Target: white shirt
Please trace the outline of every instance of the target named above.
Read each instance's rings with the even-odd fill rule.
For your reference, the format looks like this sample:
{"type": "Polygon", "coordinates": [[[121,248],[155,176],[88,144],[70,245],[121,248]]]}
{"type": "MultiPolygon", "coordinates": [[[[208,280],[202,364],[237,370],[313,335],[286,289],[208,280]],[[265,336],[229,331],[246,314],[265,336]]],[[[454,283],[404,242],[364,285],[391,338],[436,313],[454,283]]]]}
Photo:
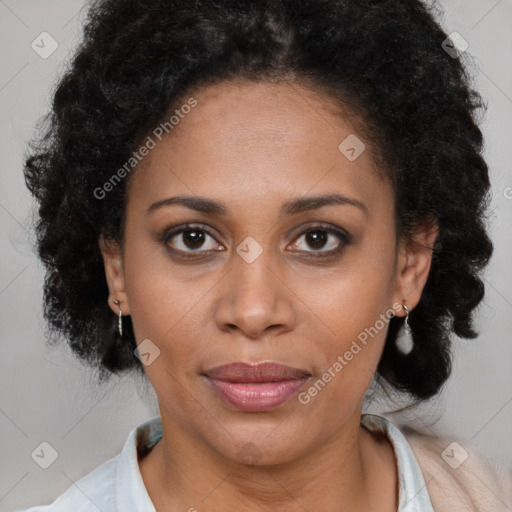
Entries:
{"type": "MultiPolygon", "coordinates": [[[[17,512],[157,512],[147,492],[139,469],[137,450],[149,451],[162,437],[162,429],[161,418],[157,416],[135,427],[130,433],[121,452],[98,467],[71,486],[51,504],[32,507],[17,512]]],[[[399,503],[398,512],[434,512],[421,470],[408,442],[400,430],[384,417],[371,414],[362,414],[361,423],[370,432],[381,432],[387,436],[393,447],[397,463],[397,471],[399,479],[399,503]]]]}

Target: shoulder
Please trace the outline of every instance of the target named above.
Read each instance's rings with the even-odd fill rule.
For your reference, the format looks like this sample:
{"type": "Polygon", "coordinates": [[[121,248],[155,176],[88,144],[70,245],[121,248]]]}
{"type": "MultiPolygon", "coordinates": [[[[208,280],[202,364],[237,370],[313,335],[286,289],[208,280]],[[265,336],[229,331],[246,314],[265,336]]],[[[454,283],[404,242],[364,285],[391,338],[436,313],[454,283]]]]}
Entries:
{"type": "Polygon", "coordinates": [[[110,459],[73,484],[51,504],[31,507],[27,509],[19,510],[16,512],[67,512],[72,510],[74,512],[98,512],[99,509],[103,512],[110,512],[116,510],[115,503],[115,480],[116,466],[119,458],[119,454],[115,457],[110,459]]]}
{"type": "Polygon", "coordinates": [[[512,511],[512,474],[504,468],[496,464],[492,463],[479,452],[471,441],[466,440],[454,441],[445,437],[435,437],[404,429],[402,432],[406,438],[422,471],[429,495],[436,512],[453,511],[479,511],[508,512],[512,511]]]}
{"type": "Polygon", "coordinates": [[[51,504],[28,508],[16,512],[99,512],[110,512],[134,510],[155,511],[145,487],[138,467],[138,455],[146,453],[162,437],[162,428],[160,416],[148,420],[131,430],[120,453],[105,462],[73,484],[51,504]]]}

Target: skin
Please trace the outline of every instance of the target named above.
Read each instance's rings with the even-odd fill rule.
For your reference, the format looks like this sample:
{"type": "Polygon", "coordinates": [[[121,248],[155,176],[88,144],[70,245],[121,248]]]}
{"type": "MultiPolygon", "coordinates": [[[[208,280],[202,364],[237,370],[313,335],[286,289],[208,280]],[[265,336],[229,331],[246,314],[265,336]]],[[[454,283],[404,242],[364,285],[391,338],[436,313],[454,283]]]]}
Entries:
{"type": "Polygon", "coordinates": [[[398,505],[396,461],[390,443],[359,426],[363,397],[376,371],[384,344],[388,324],[307,404],[301,404],[296,396],[272,411],[242,412],[227,404],[210,389],[201,373],[212,367],[235,361],[274,361],[310,371],[314,383],[349,348],[358,335],[394,307],[397,317],[406,312],[395,304],[406,304],[411,311],[418,303],[429,272],[435,231],[418,231],[417,238],[424,248],[401,243],[395,252],[394,201],[390,183],[378,175],[369,147],[354,161],[349,161],[337,147],[349,135],[358,133],[347,117],[336,114],[333,101],[309,88],[285,83],[223,83],[193,92],[198,105],[143,160],[131,178],[127,203],[124,248],[100,240],[112,310],[118,315],[117,298],[123,315],[131,315],[138,344],[148,337],[160,350],[160,355],[144,369],[158,397],[164,437],[139,464],[145,485],[157,511],[286,511],[327,510],[396,512],[398,505]],[[336,192],[364,203],[366,210],[350,204],[334,205],[286,216],[279,213],[283,203],[297,197],[330,194],[336,192]],[[175,195],[202,196],[226,203],[227,215],[201,213],[177,204],[148,211],[150,204],[175,195]],[[352,241],[347,245],[329,233],[323,246],[309,244],[304,231],[318,226],[318,221],[349,232],[352,241]],[[211,229],[215,238],[205,233],[203,244],[195,245],[182,233],[162,242],[164,233],[191,221],[211,229]],[[263,248],[260,256],[248,264],[235,250],[250,235],[263,248]],[[252,466],[240,460],[239,452],[248,442],[255,446],[261,458],[252,466]],[[335,257],[307,257],[339,247],[343,250],[335,257]],[[189,260],[171,254],[171,248],[194,254],[189,260]]]}

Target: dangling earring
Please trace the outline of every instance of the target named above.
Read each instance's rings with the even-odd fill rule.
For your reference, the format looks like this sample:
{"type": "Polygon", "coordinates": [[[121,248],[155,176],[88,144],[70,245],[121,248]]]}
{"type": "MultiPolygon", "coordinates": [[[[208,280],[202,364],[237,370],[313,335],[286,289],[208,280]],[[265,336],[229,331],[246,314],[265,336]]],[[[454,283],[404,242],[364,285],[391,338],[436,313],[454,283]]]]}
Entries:
{"type": "Polygon", "coordinates": [[[112,301],[119,307],[118,326],[118,331],[120,336],[122,336],[123,332],[122,325],[122,312],[120,307],[119,306],[120,302],[117,300],[112,301]]]}
{"type": "Polygon", "coordinates": [[[407,306],[403,303],[403,309],[405,310],[406,314],[403,327],[400,331],[396,339],[396,345],[399,351],[406,355],[412,351],[414,342],[412,336],[412,331],[409,325],[409,310],[407,306]]]}

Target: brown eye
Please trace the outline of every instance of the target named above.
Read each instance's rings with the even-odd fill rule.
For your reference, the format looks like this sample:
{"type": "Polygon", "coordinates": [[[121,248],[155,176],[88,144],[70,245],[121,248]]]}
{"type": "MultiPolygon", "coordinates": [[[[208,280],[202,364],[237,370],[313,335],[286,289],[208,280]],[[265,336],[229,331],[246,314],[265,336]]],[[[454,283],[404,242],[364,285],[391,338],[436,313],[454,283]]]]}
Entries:
{"type": "Polygon", "coordinates": [[[300,235],[292,245],[294,252],[304,253],[309,257],[328,257],[333,256],[341,252],[345,247],[351,243],[351,238],[349,234],[343,230],[334,228],[330,225],[318,225],[308,229],[300,235]]]}
{"type": "MultiPolygon", "coordinates": [[[[217,242],[216,238],[209,230],[202,226],[186,225],[175,229],[162,237],[161,241],[176,255],[185,257],[204,256],[215,251],[221,251],[225,248],[217,242]]],[[[350,235],[344,231],[336,229],[329,225],[325,227],[320,225],[311,227],[301,234],[292,245],[294,252],[304,253],[313,257],[326,257],[333,256],[342,251],[345,246],[351,243],[350,235]]]]}
{"type": "Polygon", "coordinates": [[[220,250],[223,248],[216,241],[212,234],[207,229],[191,226],[185,226],[180,229],[175,230],[164,237],[163,241],[172,249],[184,253],[205,252],[215,250],[220,250]]]}
{"type": "Polygon", "coordinates": [[[182,238],[184,245],[191,249],[197,249],[201,247],[204,242],[205,238],[204,233],[198,230],[187,230],[182,232],[182,238]]]}
{"type": "Polygon", "coordinates": [[[324,247],[328,239],[328,234],[324,231],[315,230],[317,231],[308,231],[305,235],[305,241],[308,245],[316,250],[321,249],[324,247]]]}

